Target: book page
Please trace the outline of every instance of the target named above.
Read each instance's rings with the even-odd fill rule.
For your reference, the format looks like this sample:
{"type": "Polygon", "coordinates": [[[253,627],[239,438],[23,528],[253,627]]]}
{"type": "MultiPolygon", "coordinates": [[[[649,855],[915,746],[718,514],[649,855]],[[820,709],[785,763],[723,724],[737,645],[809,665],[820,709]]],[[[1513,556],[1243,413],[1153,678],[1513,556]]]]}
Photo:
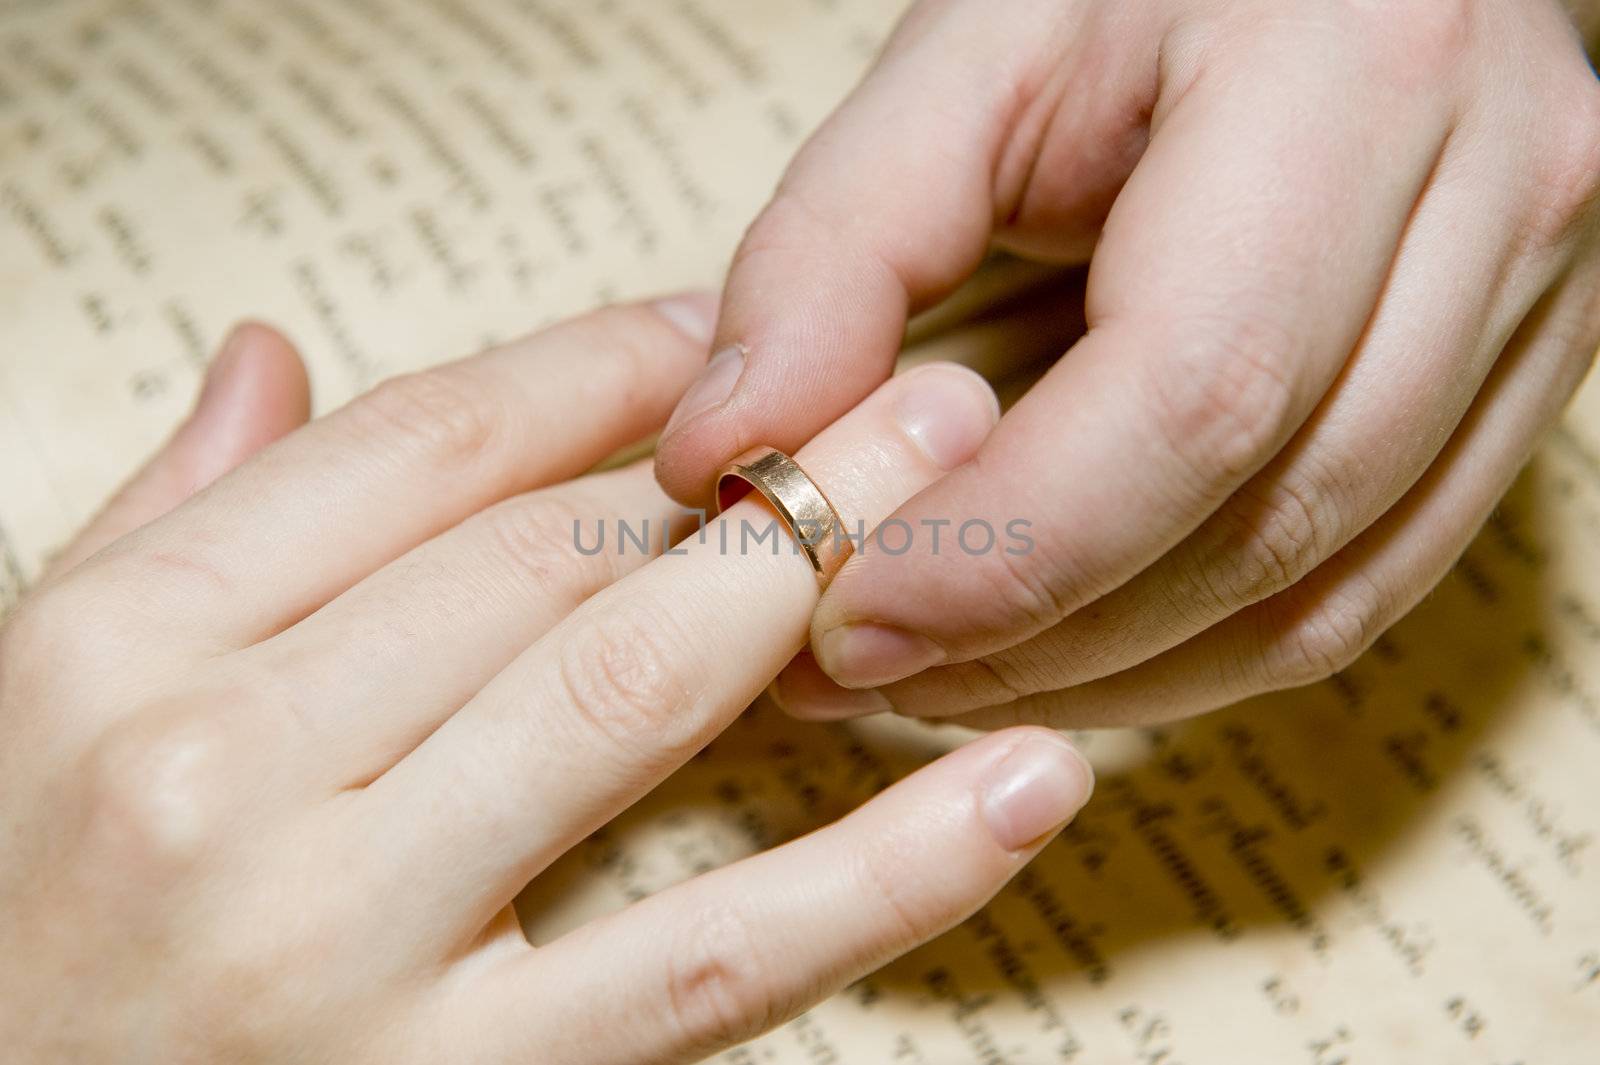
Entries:
{"type": "MultiPolygon", "coordinates": [[[[170,0],[0,2],[0,589],[11,598],[188,406],[207,354],[233,320],[248,314],[282,324],[309,357],[323,410],[387,375],[460,354],[606,300],[712,283],[792,150],[859,74],[902,6],[897,0],[170,0]]],[[[1163,729],[1083,733],[1100,789],[1077,822],[974,919],[765,1037],[713,1059],[731,1065],[1013,1063],[1594,1065],[1600,1051],[1600,387],[1592,381],[1449,579],[1352,669],[1325,683],[1163,729]]],[[[518,904],[535,943],[607,910],[827,823],[963,736],[889,719],[828,726],[795,723],[760,703],[704,754],[542,877],[518,904]]],[[[989,365],[1015,339],[979,329],[940,337],[929,350],[989,365]]]]}
{"type": "Polygon", "coordinates": [[[899,1],[587,0],[232,0],[0,0],[0,574],[0,587],[15,591],[187,409],[207,359],[233,322],[251,316],[281,326],[308,357],[319,410],[336,405],[386,376],[468,353],[604,302],[718,284],[730,253],[798,144],[858,77],[901,8],[899,1]]]}

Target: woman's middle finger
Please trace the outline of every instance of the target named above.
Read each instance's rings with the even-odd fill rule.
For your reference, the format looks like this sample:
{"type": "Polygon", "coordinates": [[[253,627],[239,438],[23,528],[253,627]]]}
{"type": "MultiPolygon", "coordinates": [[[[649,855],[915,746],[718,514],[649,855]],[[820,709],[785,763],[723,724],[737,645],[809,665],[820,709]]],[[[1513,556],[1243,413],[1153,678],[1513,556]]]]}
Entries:
{"type": "MultiPolygon", "coordinates": [[[[802,645],[819,590],[808,563],[783,536],[741,550],[742,528],[764,531],[776,520],[765,504],[747,497],[682,548],[603,590],[539,640],[421,745],[344,810],[351,834],[376,852],[370,867],[381,882],[408,882],[402,925],[443,935],[447,951],[469,939],[545,865],[640,796],[727,726],[802,645]]],[[[838,509],[846,529],[871,528],[904,499],[975,452],[999,416],[992,391],[970,370],[931,365],[894,379],[805,448],[798,458],[838,509]]]]}

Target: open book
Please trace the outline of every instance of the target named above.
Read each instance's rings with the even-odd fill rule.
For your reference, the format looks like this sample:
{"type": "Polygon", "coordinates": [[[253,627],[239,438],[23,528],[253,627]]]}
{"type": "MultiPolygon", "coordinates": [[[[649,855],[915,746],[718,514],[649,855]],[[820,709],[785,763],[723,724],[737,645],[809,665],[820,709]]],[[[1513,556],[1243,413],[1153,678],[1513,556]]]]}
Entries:
{"type": "MultiPolygon", "coordinates": [[[[711,284],[793,149],[862,71],[903,5],[890,0],[0,0],[0,604],[9,601],[191,402],[205,358],[233,319],[255,316],[280,324],[307,353],[322,410],[392,373],[464,353],[606,300],[711,284]]],[[[730,1063],[989,1063],[1594,1065],[1600,1058],[1600,389],[1590,387],[1445,585],[1351,670],[1327,683],[1167,729],[1080,736],[1099,770],[1100,791],[1078,822],[976,918],[787,1026],[718,1060],[730,1063]]],[[[536,943],[596,913],[824,823],[961,736],[897,721],[801,726],[759,706],[653,796],[571,855],[520,906],[536,943]]],[[[942,354],[979,354],[996,336],[979,330],[936,340],[942,354]]]]}

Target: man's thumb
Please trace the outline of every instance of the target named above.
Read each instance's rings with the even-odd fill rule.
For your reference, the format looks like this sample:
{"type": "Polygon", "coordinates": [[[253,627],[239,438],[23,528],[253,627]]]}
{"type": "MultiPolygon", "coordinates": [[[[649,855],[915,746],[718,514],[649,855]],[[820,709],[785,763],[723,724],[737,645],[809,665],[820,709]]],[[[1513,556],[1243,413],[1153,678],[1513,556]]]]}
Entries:
{"type": "Polygon", "coordinates": [[[797,155],[768,206],[746,233],[727,278],[711,362],[681,402],[658,446],[656,476],[670,495],[687,504],[706,504],[712,475],[731,455],[759,443],[793,451],[885,380],[899,351],[908,315],[946,295],[972,273],[987,249],[994,219],[992,177],[1010,117],[996,70],[1006,62],[950,16],[909,21],[871,74],[797,155]]]}

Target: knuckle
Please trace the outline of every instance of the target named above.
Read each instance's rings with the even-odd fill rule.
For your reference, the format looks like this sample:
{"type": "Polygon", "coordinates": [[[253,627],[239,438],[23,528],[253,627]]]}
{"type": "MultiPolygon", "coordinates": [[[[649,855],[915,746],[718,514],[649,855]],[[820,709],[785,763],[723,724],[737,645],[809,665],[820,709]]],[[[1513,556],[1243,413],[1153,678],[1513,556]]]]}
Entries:
{"type": "MultiPolygon", "coordinates": [[[[1032,633],[1059,622],[1093,587],[1080,566],[1074,564],[1070,551],[1055,538],[1047,524],[1031,523],[1027,548],[994,545],[975,555],[963,554],[963,562],[972,564],[979,581],[992,593],[981,602],[997,604],[1006,630],[1016,632],[1019,624],[1032,633]]],[[[973,461],[980,480],[1008,480],[1010,471],[989,468],[992,459],[981,453],[973,461]]]]}
{"type": "Polygon", "coordinates": [[[968,688],[959,694],[982,699],[985,706],[1008,703],[1043,690],[1065,686],[1080,661],[1047,641],[1034,647],[1025,641],[993,654],[972,659],[972,673],[963,678],[968,688]]]}
{"type": "Polygon", "coordinates": [[[1535,170],[1537,189],[1531,200],[1535,214],[1529,223],[1529,241],[1536,249],[1560,244],[1575,236],[1594,215],[1600,199],[1600,87],[1585,86],[1577,103],[1569,100],[1557,110],[1550,148],[1535,170]]]}
{"type": "Polygon", "coordinates": [[[1171,359],[1151,361],[1149,387],[1158,424],[1172,452],[1204,482],[1235,481],[1258,469],[1292,426],[1296,392],[1285,368],[1296,364],[1294,354],[1301,345],[1282,327],[1260,316],[1245,316],[1199,331],[1196,338],[1179,342],[1171,359]]]}
{"type": "Polygon", "coordinates": [[[1268,678],[1274,688],[1297,687],[1327,679],[1353,664],[1381,632],[1381,609],[1373,602],[1340,595],[1329,599],[1290,625],[1277,642],[1278,653],[1268,657],[1268,678]]]}
{"type": "Polygon", "coordinates": [[[616,305],[575,318],[556,327],[574,350],[591,354],[590,375],[594,383],[585,385],[597,401],[630,408],[660,391],[664,353],[694,349],[694,354],[703,358],[704,351],[693,346],[655,312],[640,305],[616,305]]]}
{"type": "Polygon", "coordinates": [[[918,860],[925,841],[905,839],[898,841],[885,837],[861,850],[858,860],[858,875],[865,898],[876,900],[888,933],[894,942],[908,946],[920,943],[934,935],[953,914],[939,912],[932,905],[915,872],[924,863],[918,860]]]}
{"type": "Polygon", "coordinates": [[[1227,575],[1220,592],[1224,607],[1231,610],[1257,601],[1293,585],[1323,558],[1324,530],[1330,521],[1329,508],[1314,497],[1287,484],[1277,486],[1269,499],[1254,513],[1241,517],[1242,542],[1218,561],[1227,575]]]}
{"type": "Polygon", "coordinates": [[[1060,621],[1069,612],[1071,596],[1058,585],[1060,578],[1042,562],[1044,552],[1034,552],[1024,555],[1013,554],[1002,550],[986,552],[983,569],[1010,619],[1014,622],[1019,619],[1031,633],[1060,621]]]}
{"type": "Polygon", "coordinates": [[[217,718],[205,713],[182,712],[174,715],[136,715],[113,726],[88,752],[86,766],[87,807],[90,839],[112,850],[123,867],[158,876],[187,869],[219,835],[229,773],[228,742],[217,718]]]}
{"type": "Polygon", "coordinates": [[[730,905],[709,909],[678,925],[683,937],[669,955],[664,1004],[670,1025],[686,1048],[706,1053],[751,1038],[798,1012],[805,1003],[797,993],[784,994],[783,984],[763,961],[763,950],[747,918],[730,905]]]}
{"type": "Polygon", "coordinates": [[[501,503],[484,512],[482,518],[492,551],[504,570],[523,582],[534,596],[576,603],[607,583],[612,575],[610,556],[603,550],[592,555],[578,551],[578,536],[586,517],[574,506],[553,496],[537,494],[501,503]]]}
{"type": "Polygon", "coordinates": [[[444,465],[461,465],[473,463],[497,439],[503,418],[502,402],[489,391],[472,383],[467,374],[454,367],[443,367],[390,378],[354,402],[349,410],[359,433],[389,443],[398,444],[444,465]]]}
{"type": "Polygon", "coordinates": [[[586,626],[565,642],[559,652],[558,675],[564,700],[580,722],[592,732],[633,755],[669,765],[693,749],[703,726],[684,710],[693,702],[696,689],[666,633],[666,626],[656,620],[670,615],[634,604],[625,616],[616,612],[586,626]]]}

